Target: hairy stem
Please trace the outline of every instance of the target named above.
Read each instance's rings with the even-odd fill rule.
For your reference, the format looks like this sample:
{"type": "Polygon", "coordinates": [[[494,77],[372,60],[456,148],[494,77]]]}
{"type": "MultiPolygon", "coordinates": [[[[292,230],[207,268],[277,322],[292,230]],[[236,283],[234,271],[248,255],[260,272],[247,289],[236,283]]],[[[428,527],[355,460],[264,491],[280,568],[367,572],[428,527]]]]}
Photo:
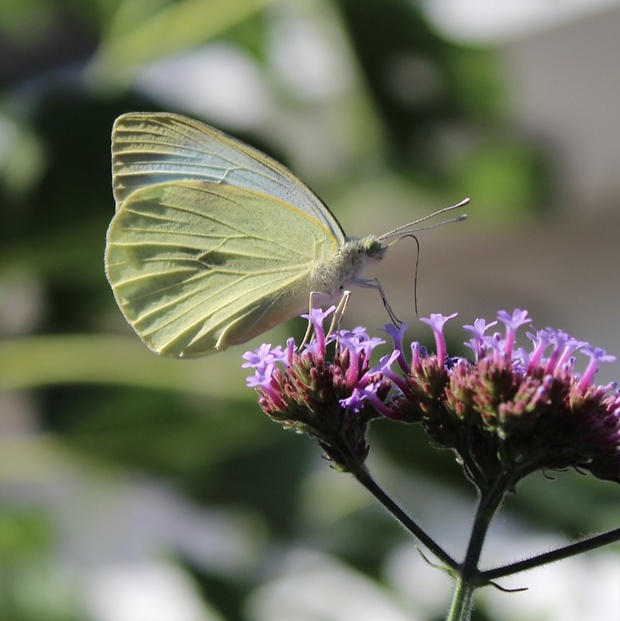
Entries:
{"type": "Polygon", "coordinates": [[[582,540],[543,554],[537,555],[528,559],[506,565],[487,571],[481,572],[480,577],[486,581],[492,580],[524,571],[549,563],[565,559],[575,555],[595,549],[614,542],[620,541],[620,527],[582,540]]]}

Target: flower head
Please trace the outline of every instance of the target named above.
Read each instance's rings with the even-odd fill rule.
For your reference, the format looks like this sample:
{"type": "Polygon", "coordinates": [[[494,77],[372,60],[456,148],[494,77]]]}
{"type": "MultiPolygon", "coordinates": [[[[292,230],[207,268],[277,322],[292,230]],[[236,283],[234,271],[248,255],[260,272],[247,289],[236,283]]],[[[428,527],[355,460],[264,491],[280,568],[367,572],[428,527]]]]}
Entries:
{"type": "Polygon", "coordinates": [[[437,444],[456,451],[468,475],[480,488],[496,484],[499,476],[511,488],[523,477],[537,469],[563,469],[571,467],[589,471],[599,478],[618,481],[620,474],[620,394],[615,385],[597,386],[592,382],[600,363],[615,360],[602,350],[576,340],[560,330],[547,329],[528,334],[533,344],[531,352],[515,347],[518,329],[530,321],[526,311],[518,309],[511,314],[501,311],[497,317],[505,331],[488,335],[487,330],[498,322],[489,324],[480,319],[464,328],[474,337],[465,344],[473,350],[474,360],[447,357],[442,330],[447,317],[435,315],[423,321],[433,328],[438,354],[430,356],[419,347],[412,347],[412,359],[406,374],[400,375],[387,368],[381,370],[392,381],[398,392],[389,404],[393,418],[421,423],[437,444]],[[574,370],[576,352],[590,359],[585,372],[580,377],[574,370]]]}
{"type": "Polygon", "coordinates": [[[394,349],[372,368],[369,361],[374,348],[384,341],[369,336],[363,328],[324,334],[323,321],[335,308],[324,312],[316,309],[306,316],[314,328],[315,338],[298,352],[290,338],[285,349],[264,345],[244,355],[244,366],[255,369],[247,384],[259,391],[261,408],[274,419],[314,436],[339,468],[348,469],[347,452],[361,462],[367,455],[366,431],[369,421],[381,416],[397,421],[420,423],[439,446],[455,450],[469,478],[481,489],[499,485],[511,490],[521,478],[536,470],[576,468],[590,472],[599,478],[620,482],[620,393],[615,384],[598,386],[593,381],[600,364],[616,360],[605,352],[558,330],[549,328],[526,333],[532,344],[530,350],[517,346],[519,329],[531,322],[526,310],[500,311],[491,324],[480,318],[463,328],[472,336],[465,344],[472,350],[473,358],[449,357],[443,331],[444,324],[455,316],[435,314],[420,321],[429,325],[434,333],[437,353],[432,355],[416,341],[410,345],[410,361],[405,354],[404,334],[407,326],[386,326],[384,331],[394,340],[394,349]],[[575,373],[576,355],[587,358],[583,374],[575,373]],[[503,329],[490,334],[490,329],[500,325],[503,329]],[[327,355],[333,344],[333,357],[327,355]]]}
{"type": "Polygon", "coordinates": [[[382,408],[389,413],[384,404],[390,389],[390,384],[381,374],[370,368],[369,362],[373,349],[385,341],[370,337],[361,327],[350,331],[343,330],[326,334],[323,325],[324,319],[336,309],[332,307],[325,312],[315,309],[303,316],[311,322],[314,330],[314,338],[297,352],[293,339],[289,339],[286,351],[266,345],[244,355],[246,362],[243,366],[254,369],[254,374],[247,379],[248,386],[254,387],[260,395],[259,405],[269,416],[285,425],[314,436],[330,458],[340,469],[347,470],[350,459],[346,451],[352,451],[360,464],[367,455],[366,431],[369,421],[379,416],[382,408]],[[330,360],[327,353],[329,344],[334,344],[334,353],[330,360]]]}

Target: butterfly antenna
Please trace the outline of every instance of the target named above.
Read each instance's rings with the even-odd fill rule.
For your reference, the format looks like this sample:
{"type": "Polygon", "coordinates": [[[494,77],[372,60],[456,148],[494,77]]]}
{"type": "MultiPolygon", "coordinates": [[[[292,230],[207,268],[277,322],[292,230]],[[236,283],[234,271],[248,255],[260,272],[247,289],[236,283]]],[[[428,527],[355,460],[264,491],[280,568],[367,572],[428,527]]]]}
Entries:
{"type": "Polygon", "coordinates": [[[461,208],[469,203],[471,199],[467,198],[462,201],[454,205],[443,208],[419,219],[396,228],[381,236],[378,239],[383,240],[401,235],[404,236],[408,234],[434,228],[448,224],[462,221],[467,219],[467,214],[423,226],[417,226],[422,223],[444,213],[461,208]]]}

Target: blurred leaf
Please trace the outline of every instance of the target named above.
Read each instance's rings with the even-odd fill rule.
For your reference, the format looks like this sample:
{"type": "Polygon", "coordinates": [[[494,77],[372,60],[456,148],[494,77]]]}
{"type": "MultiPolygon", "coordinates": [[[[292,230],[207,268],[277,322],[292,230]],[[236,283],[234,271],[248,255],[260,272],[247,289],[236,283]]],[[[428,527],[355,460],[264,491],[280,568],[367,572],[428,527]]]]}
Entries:
{"type": "Polygon", "coordinates": [[[474,117],[485,117],[488,123],[488,112],[494,108],[498,90],[497,82],[488,66],[491,55],[489,51],[477,50],[449,42],[433,31],[415,4],[401,0],[338,0],[358,59],[372,97],[392,146],[392,162],[405,172],[415,174],[427,182],[445,182],[448,161],[437,143],[443,132],[458,123],[470,123],[474,117]]]}
{"type": "Polygon", "coordinates": [[[257,514],[268,521],[280,535],[295,527],[295,503],[308,454],[316,454],[319,450],[310,438],[291,434],[271,422],[254,403],[241,402],[233,398],[223,400],[212,397],[195,398],[169,392],[121,389],[114,390],[107,387],[59,387],[41,391],[39,398],[46,425],[66,444],[81,453],[133,470],[146,471],[166,480],[172,481],[190,497],[214,505],[232,505],[257,514]]]}
{"type": "Polygon", "coordinates": [[[229,576],[224,577],[205,570],[197,566],[190,561],[185,561],[185,566],[196,582],[206,600],[220,612],[226,621],[240,621],[246,618],[243,614],[243,609],[245,605],[245,600],[252,586],[239,579],[233,579],[229,576]]]}
{"type": "MultiPolygon", "coordinates": [[[[50,560],[58,543],[58,531],[45,509],[36,507],[18,508],[7,506],[0,506],[0,621],[77,621],[83,617],[77,601],[75,583],[66,572],[58,571],[58,567],[51,564],[50,560]]],[[[3,462],[5,457],[3,444],[3,462]]]]}
{"type": "Polygon", "coordinates": [[[37,185],[43,174],[45,167],[45,156],[43,146],[33,130],[26,123],[19,124],[8,117],[0,118],[0,132],[3,137],[3,144],[0,153],[0,186],[9,197],[21,197],[37,185]]]}
{"type": "Polygon", "coordinates": [[[101,286],[105,280],[103,269],[104,236],[109,221],[101,217],[90,217],[86,216],[72,225],[60,225],[52,232],[41,232],[11,240],[0,248],[0,277],[13,272],[17,269],[32,272],[49,284],[71,282],[85,286],[101,286]],[[76,261],[76,256],[81,257],[82,261],[76,261]]]}
{"type": "Polygon", "coordinates": [[[46,514],[42,511],[35,509],[17,509],[9,507],[0,507],[0,563],[5,567],[10,564],[41,555],[48,550],[53,540],[54,531],[46,514]]]}
{"type": "Polygon", "coordinates": [[[154,11],[152,3],[136,2],[126,2],[117,17],[93,61],[91,68],[91,82],[96,86],[101,79],[105,84],[109,79],[125,81],[133,71],[146,63],[190,49],[209,40],[275,2],[274,0],[181,0],[154,11]]]}
{"type": "Polygon", "coordinates": [[[172,393],[163,393],[155,391],[85,387],[72,389],[57,387],[44,391],[40,396],[46,426],[85,454],[98,456],[134,469],[146,469],[167,477],[174,477],[181,483],[199,479],[204,486],[206,472],[213,466],[241,453],[259,450],[264,445],[270,445],[277,441],[277,430],[255,404],[242,403],[229,399],[223,401],[213,398],[191,399],[172,393]]]}
{"type": "Polygon", "coordinates": [[[46,31],[53,19],[54,11],[51,3],[47,0],[4,0],[0,5],[0,32],[6,37],[10,39],[12,43],[21,47],[32,47],[41,42],[40,38],[46,31]]]}
{"type": "Polygon", "coordinates": [[[59,571],[57,566],[47,560],[43,563],[31,563],[5,576],[3,587],[0,588],[0,621],[82,621],[87,618],[80,604],[80,593],[73,575],[68,572],[59,571]]]}
{"type": "Polygon", "coordinates": [[[456,181],[467,195],[475,196],[477,212],[484,218],[490,217],[497,220],[518,217],[537,211],[549,203],[550,193],[550,168],[539,149],[515,137],[503,136],[488,136],[476,147],[471,149],[459,159],[455,167],[456,181]]]}
{"type": "Polygon", "coordinates": [[[227,366],[220,361],[218,372],[199,362],[158,357],[147,350],[137,337],[125,338],[106,336],[47,336],[23,338],[0,342],[0,389],[15,389],[32,388],[55,384],[75,383],[112,384],[191,393],[220,399],[246,397],[247,403],[254,400],[253,392],[245,389],[243,378],[246,373],[239,366],[230,365],[227,372],[221,373],[227,366]]]}
{"type": "Polygon", "coordinates": [[[510,133],[505,126],[503,92],[496,55],[492,50],[460,45],[445,39],[432,28],[415,4],[404,0],[338,0],[359,62],[377,111],[389,140],[390,149],[388,156],[395,169],[429,189],[475,197],[476,206],[501,218],[539,209],[549,197],[550,171],[537,144],[510,133]]]}

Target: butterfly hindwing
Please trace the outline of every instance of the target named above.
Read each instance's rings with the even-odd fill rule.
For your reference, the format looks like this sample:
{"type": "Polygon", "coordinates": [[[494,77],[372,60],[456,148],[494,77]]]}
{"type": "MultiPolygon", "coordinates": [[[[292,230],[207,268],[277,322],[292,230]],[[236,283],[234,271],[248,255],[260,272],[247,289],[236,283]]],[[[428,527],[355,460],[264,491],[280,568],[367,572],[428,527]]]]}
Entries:
{"type": "Polygon", "coordinates": [[[119,207],[108,231],[106,259],[106,270],[118,303],[130,324],[149,347],[161,354],[189,357],[224,349],[231,344],[240,343],[307,309],[312,269],[317,262],[329,261],[338,250],[339,242],[323,224],[297,208],[265,194],[237,187],[193,180],[160,183],[135,190],[119,207]]]}

